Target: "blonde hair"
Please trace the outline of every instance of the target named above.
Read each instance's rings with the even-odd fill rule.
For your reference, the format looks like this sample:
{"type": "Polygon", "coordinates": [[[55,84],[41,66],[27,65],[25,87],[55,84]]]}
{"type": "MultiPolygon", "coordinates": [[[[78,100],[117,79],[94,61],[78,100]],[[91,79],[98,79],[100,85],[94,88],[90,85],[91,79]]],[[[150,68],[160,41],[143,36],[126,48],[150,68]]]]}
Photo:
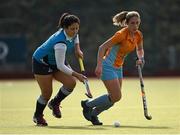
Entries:
{"type": "Polygon", "coordinates": [[[126,27],[128,22],[129,22],[130,18],[134,17],[135,16],[139,18],[140,18],[140,16],[138,12],[136,11],[123,11],[119,13],[114,16],[113,15],[112,22],[113,20],[113,25],[117,26],[126,27]]]}

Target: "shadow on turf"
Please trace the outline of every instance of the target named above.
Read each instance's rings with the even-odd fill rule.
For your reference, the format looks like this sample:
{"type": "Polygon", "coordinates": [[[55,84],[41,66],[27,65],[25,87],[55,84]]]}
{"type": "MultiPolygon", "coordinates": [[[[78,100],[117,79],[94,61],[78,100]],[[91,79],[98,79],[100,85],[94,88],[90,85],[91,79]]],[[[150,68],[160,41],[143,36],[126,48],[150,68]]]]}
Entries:
{"type": "Polygon", "coordinates": [[[49,126],[46,128],[57,129],[66,129],[79,130],[105,130],[104,126],[49,126]]]}
{"type": "MultiPolygon", "coordinates": [[[[109,128],[116,128],[112,125],[108,125],[98,126],[88,125],[90,126],[49,126],[46,128],[59,129],[67,129],[82,130],[106,130],[107,126],[109,128]]],[[[129,125],[125,126],[127,125],[123,125],[118,128],[126,128],[130,129],[128,128],[137,129],[170,129],[170,127],[160,126],[133,126],[129,125]]]]}
{"type": "MultiPolygon", "coordinates": [[[[134,129],[132,128],[137,129],[135,128],[140,129],[170,129],[170,127],[162,126],[133,126],[129,125],[125,126],[127,125],[122,125],[118,128],[130,128],[134,129]]],[[[114,127],[111,125],[103,125],[103,127],[114,127]]]]}

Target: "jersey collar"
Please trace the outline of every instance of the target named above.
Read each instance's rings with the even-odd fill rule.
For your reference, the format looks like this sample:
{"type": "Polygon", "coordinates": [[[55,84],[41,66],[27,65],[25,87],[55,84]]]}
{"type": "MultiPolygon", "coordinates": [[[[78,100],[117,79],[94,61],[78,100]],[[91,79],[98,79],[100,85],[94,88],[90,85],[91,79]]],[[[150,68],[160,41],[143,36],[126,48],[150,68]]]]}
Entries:
{"type": "Polygon", "coordinates": [[[69,37],[65,31],[64,29],[63,31],[66,38],[66,40],[70,41],[71,43],[73,39],[73,37],[69,37]]]}
{"type": "Polygon", "coordinates": [[[134,34],[134,38],[132,37],[131,36],[129,30],[128,32],[127,39],[131,41],[132,42],[134,42],[135,39],[137,34],[137,30],[134,34]]]}

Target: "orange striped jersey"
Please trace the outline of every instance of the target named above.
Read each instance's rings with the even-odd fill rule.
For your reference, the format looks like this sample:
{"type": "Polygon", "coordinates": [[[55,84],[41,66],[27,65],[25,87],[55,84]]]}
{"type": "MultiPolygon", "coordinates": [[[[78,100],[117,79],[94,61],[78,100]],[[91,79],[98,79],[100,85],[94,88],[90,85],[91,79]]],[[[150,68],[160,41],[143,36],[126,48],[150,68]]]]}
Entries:
{"type": "Polygon", "coordinates": [[[124,62],[124,58],[128,55],[127,54],[131,52],[142,42],[143,38],[142,34],[138,29],[134,36],[134,38],[130,36],[130,35],[129,31],[127,27],[125,27],[118,31],[112,36],[110,40],[114,44],[112,48],[108,49],[105,56],[105,60],[104,62],[109,65],[111,65],[116,68],[118,68],[122,66],[124,62]]]}

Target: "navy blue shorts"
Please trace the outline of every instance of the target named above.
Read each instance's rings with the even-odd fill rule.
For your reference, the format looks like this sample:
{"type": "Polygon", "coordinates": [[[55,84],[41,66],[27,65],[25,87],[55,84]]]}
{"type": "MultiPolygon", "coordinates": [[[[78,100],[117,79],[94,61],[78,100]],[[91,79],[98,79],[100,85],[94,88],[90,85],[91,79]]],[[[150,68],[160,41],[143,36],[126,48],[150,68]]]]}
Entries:
{"type": "Polygon", "coordinates": [[[39,62],[35,59],[33,57],[32,62],[32,71],[34,74],[45,75],[51,74],[56,72],[58,71],[60,70],[58,70],[56,65],[46,65],[39,62]]]}

